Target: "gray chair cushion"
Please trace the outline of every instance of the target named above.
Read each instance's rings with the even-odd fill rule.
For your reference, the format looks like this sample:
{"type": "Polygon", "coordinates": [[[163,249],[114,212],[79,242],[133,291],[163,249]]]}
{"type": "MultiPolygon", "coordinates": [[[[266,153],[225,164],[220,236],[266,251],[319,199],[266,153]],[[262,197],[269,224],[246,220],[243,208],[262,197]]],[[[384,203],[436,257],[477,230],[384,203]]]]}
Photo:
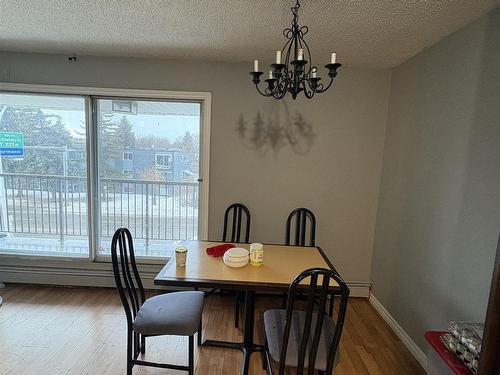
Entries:
{"type": "MultiPolygon", "coordinates": [[[[267,310],[264,314],[264,327],[270,355],[275,362],[279,363],[285,326],[286,310],[280,309],[267,310]]],[[[305,312],[297,310],[293,312],[290,333],[287,350],[285,364],[290,367],[297,367],[298,360],[306,316],[305,312]]],[[[318,348],[315,364],[315,369],[320,370],[326,370],[327,365],[328,353],[333,338],[335,325],[333,321],[329,316],[324,316],[323,327],[318,348]]],[[[316,314],[313,314],[310,334],[304,363],[306,368],[307,366],[312,338],[317,320],[316,314]]],[[[334,361],[334,366],[336,366],[340,359],[339,351],[338,349],[334,361]]]]}
{"type": "Polygon", "coordinates": [[[140,334],[149,335],[170,335],[189,336],[197,333],[202,314],[204,298],[204,293],[200,291],[187,291],[183,292],[175,292],[160,295],[147,299],[141,307],[133,323],[133,329],[140,334]]]}

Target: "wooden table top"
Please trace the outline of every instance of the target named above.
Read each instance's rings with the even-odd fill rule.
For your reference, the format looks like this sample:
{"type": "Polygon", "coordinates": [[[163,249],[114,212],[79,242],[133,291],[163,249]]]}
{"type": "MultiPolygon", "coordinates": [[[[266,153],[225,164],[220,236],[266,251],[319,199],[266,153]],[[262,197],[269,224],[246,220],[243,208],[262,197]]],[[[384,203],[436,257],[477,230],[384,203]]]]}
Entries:
{"type": "MultiPolygon", "coordinates": [[[[257,267],[249,264],[241,268],[232,268],[225,265],[220,257],[214,257],[206,254],[206,248],[221,243],[201,241],[188,241],[184,244],[189,249],[186,266],[178,267],[175,262],[175,255],[170,259],[154,280],[155,285],[194,287],[202,287],[250,290],[285,290],[294,278],[305,269],[318,267],[334,269],[332,265],[321,249],[317,247],[303,247],[280,245],[264,245],[264,260],[263,265],[257,267]]],[[[249,250],[249,244],[239,244],[237,246],[249,250]]]]}

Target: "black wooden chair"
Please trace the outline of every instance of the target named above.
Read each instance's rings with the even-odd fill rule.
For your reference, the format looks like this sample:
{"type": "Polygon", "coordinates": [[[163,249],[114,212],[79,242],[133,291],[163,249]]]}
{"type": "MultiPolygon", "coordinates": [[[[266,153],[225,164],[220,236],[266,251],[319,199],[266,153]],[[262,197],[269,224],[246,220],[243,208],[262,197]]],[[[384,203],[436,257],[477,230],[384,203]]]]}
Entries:
{"type": "Polygon", "coordinates": [[[286,309],[278,309],[268,310],[264,314],[265,345],[263,366],[271,375],[275,374],[273,365],[277,363],[279,375],[284,375],[286,367],[295,367],[298,374],[304,374],[307,367],[307,375],[320,374],[332,374],[333,369],[339,361],[339,353],[338,348],[345,318],[349,290],[343,279],[334,271],[322,268],[305,270],[293,280],[288,290],[289,297],[286,309]],[[336,317],[325,314],[325,307],[328,294],[338,296],[339,305],[336,317]],[[332,280],[338,284],[338,288],[332,291],[330,285],[332,280]],[[305,301],[297,298],[299,295],[308,297],[305,301]]]}
{"type": "Polygon", "coordinates": [[[222,242],[244,243],[249,243],[250,229],[251,217],[249,209],[244,205],[240,203],[234,203],[229,206],[226,210],[224,216],[222,242]],[[229,220],[231,220],[231,224],[230,235],[228,228],[229,220]],[[245,228],[243,234],[242,227],[243,219],[245,222],[245,228]]]}
{"type": "MultiPolygon", "coordinates": [[[[300,246],[304,247],[309,246],[315,246],[316,224],[316,218],[312,211],[306,208],[295,208],[289,215],[286,222],[286,230],[285,241],[286,245],[300,246]]],[[[329,306],[329,310],[330,316],[333,312],[333,300],[331,300],[329,306]]],[[[286,294],[283,295],[283,308],[286,304],[286,294]]]]}
{"type": "Polygon", "coordinates": [[[286,245],[303,246],[315,246],[316,218],[312,211],[306,208],[295,208],[289,215],[286,222],[286,230],[285,241],[286,245]],[[309,241],[306,242],[308,231],[309,233],[309,241]],[[294,224],[294,233],[292,233],[292,224],[294,224]],[[307,228],[309,222],[309,231],[307,228]]]}
{"type": "Polygon", "coordinates": [[[159,295],[146,299],[143,285],[140,278],[135,259],[132,236],[129,230],[125,228],[120,228],[115,233],[112,240],[111,251],[112,262],[115,281],[125,312],[127,321],[127,375],[131,375],[133,366],[136,365],[147,366],[187,371],[189,375],[194,375],[194,334],[198,331],[198,344],[201,345],[201,322],[204,298],[204,293],[196,291],[175,292],[159,295]],[[137,359],[140,353],[144,354],[146,338],[161,335],[189,336],[189,344],[188,366],[150,362],[137,359]]]}
{"type": "MultiPolygon", "coordinates": [[[[249,209],[244,205],[240,203],[234,203],[227,208],[224,215],[222,242],[243,243],[249,243],[251,218],[249,209]],[[231,225],[228,229],[228,225],[231,220],[231,225]],[[243,224],[244,220],[244,230],[242,230],[243,224]]],[[[239,321],[241,305],[243,301],[243,294],[236,292],[235,315],[235,327],[239,328],[239,321]]]]}

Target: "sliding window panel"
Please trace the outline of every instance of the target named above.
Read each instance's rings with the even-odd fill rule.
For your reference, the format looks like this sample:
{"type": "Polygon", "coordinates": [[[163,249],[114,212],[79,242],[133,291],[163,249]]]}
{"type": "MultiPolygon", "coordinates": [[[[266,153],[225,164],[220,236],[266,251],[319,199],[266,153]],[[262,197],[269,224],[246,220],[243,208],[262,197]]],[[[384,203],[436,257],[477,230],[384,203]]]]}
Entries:
{"type": "Polygon", "coordinates": [[[86,126],[85,97],[68,95],[50,95],[0,92],[0,254],[38,256],[89,257],[88,231],[86,126]]]}
{"type": "Polygon", "coordinates": [[[116,228],[125,227],[129,228],[134,238],[136,256],[147,258],[164,258],[169,256],[176,245],[185,240],[198,239],[199,207],[200,125],[201,113],[201,102],[195,102],[115,98],[94,98],[94,113],[98,136],[98,183],[100,216],[97,257],[108,257],[110,253],[110,242],[116,228]]]}

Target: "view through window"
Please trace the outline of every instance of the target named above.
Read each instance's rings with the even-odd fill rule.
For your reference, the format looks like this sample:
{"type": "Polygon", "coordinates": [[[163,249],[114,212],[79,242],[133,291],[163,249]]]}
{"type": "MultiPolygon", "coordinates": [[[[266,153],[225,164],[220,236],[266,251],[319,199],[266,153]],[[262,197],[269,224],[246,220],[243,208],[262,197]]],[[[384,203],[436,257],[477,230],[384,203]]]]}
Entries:
{"type": "Polygon", "coordinates": [[[134,239],[136,255],[164,257],[179,241],[198,238],[199,174],[200,104],[168,101],[98,99],[96,103],[98,120],[99,148],[100,228],[101,237],[98,255],[109,255],[111,238],[116,228],[124,226],[130,229],[134,239]]]}
{"type": "Polygon", "coordinates": [[[84,97],[0,93],[0,252],[9,252],[25,254],[59,255],[77,257],[88,257],[87,167],[85,115],[85,101],[84,97]]]}
{"type": "Polygon", "coordinates": [[[86,257],[90,256],[89,231],[93,232],[97,247],[94,253],[98,256],[109,256],[112,235],[118,227],[127,227],[132,231],[137,256],[166,257],[180,241],[198,238],[200,141],[201,102],[112,98],[102,98],[90,96],[35,94],[0,92],[0,253],[8,254],[86,257]],[[99,165],[88,164],[89,132],[97,137],[92,147],[99,165]],[[88,191],[89,176],[96,182],[96,191],[88,191]],[[93,107],[92,113],[86,113],[87,102],[93,107]],[[90,127],[85,121],[93,116],[90,127]],[[96,206],[88,206],[89,201],[97,202],[96,206]],[[89,222],[91,217],[97,217],[97,221],[89,222]]]}

